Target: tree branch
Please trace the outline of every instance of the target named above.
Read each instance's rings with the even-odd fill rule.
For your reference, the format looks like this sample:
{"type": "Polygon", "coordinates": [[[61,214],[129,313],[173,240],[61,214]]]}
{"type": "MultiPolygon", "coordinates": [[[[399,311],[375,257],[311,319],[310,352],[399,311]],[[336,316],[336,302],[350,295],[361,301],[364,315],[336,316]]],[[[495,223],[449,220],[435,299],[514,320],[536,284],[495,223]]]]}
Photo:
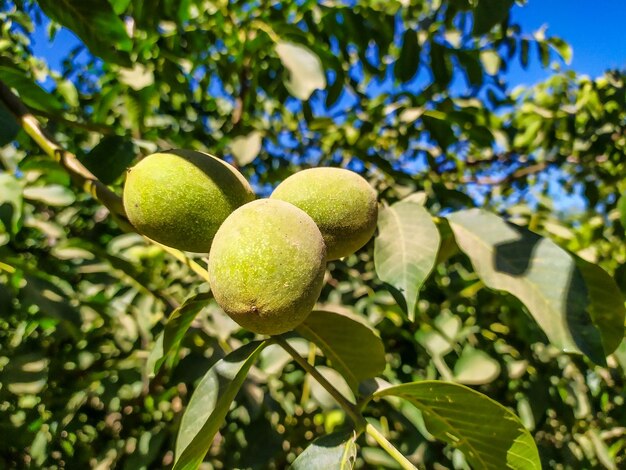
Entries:
{"type": "MultiPolygon", "coordinates": [[[[15,117],[18,123],[24,130],[39,146],[47,155],[62,165],[69,174],[76,185],[80,187],[105,206],[110,212],[122,230],[129,232],[137,232],[128,219],[126,215],[121,197],[105,185],[82,164],[74,154],[65,150],[51,137],[44,131],[38,120],[6,84],[0,80],[0,99],[15,117]]],[[[144,236],[149,241],[157,245],[193,270],[199,276],[208,282],[208,272],[197,263],[188,257],[181,251],[161,244],[144,236]]]]}
{"type": "Polygon", "coordinates": [[[119,217],[127,220],[121,198],[100,181],[79,161],[75,155],[61,148],[42,128],[38,120],[13,92],[0,80],[0,99],[14,115],[19,124],[24,130],[40,147],[47,155],[62,165],[68,172],[76,184],[103,204],[113,213],[119,217]]]}

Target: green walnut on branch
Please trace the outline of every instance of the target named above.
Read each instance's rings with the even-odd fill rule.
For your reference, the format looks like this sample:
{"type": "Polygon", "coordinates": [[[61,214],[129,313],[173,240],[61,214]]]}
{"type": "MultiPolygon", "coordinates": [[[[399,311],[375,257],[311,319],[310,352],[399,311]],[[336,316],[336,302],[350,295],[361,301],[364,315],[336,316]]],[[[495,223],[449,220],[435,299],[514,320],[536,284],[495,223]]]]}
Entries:
{"type": "Polygon", "coordinates": [[[214,297],[223,310],[242,327],[259,334],[276,335],[292,330],[305,320],[312,310],[321,292],[327,261],[350,255],[363,246],[372,236],[376,227],[377,211],[377,194],[366,180],[354,172],[336,168],[317,168],[302,171],[288,178],[276,188],[270,199],[253,200],[254,194],[248,182],[234,167],[214,156],[190,150],[172,150],[148,156],[128,171],[124,192],[124,204],[129,220],[140,233],[167,246],[188,251],[209,253],[208,275],[214,297]]]}
{"type": "Polygon", "coordinates": [[[220,306],[232,319],[245,328],[260,334],[274,335],[290,331],[303,322],[312,310],[321,292],[326,264],[326,247],[320,231],[313,220],[305,212],[290,204],[279,200],[261,199],[247,204],[234,211],[218,230],[209,257],[208,270],[213,295],[220,306]]]}
{"type": "Polygon", "coordinates": [[[329,261],[349,256],[365,245],[372,237],[376,229],[378,209],[376,192],[366,180],[356,173],[346,169],[325,167],[303,170],[285,179],[272,193],[271,198],[290,202],[310,215],[320,228],[328,250],[327,256],[329,261]]]}
{"type": "Polygon", "coordinates": [[[138,232],[162,244],[182,250],[201,253],[208,253],[214,236],[223,221],[237,208],[255,198],[254,192],[244,177],[233,167],[223,160],[208,154],[191,150],[171,150],[153,154],[146,157],[128,171],[123,193],[124,207],[128,218],[138,232]]]}

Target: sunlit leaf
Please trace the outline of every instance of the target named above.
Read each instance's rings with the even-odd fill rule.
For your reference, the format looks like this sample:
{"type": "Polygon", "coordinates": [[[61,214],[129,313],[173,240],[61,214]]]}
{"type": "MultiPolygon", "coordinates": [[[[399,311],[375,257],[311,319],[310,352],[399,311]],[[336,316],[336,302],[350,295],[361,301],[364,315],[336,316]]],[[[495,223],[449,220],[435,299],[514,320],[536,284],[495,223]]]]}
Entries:
{"type": "Polygon", "coordinates": [[[496,51],[492,50],[485,50],[480,52],[480,59],[486,72],[490,75],[497,75],[500,69],[501,63],[501,59],[499,55],[496,51]]]}
{"type": "Polygon", "coordinates": [[[126,69],[127,68],[120,69],[118,73],[119,81],[127,85],[134,90],[140,90],[154,84],[154,72],[141,64],[135,63],[132,68],[126,69]]]}
{"type": "Polygon", "coordinates": [[[175,353],[184,335],[187,331],[196,316],[202,308],[206,307],[212,298],[211,293],[201,293],[189,298],[178,308],[172,312],[166,323],[162,338],[151,354],[148,363],[148,370],[151,375],[159,371],[162,365],[171,354],[175,353]]]}
{"type": "Polygon", "coordinates": [[[539,454],[533,438],[515,414],[485,395],[459,384],[435,381],[423,381],[389,387],[373,393],[375,398],[393,396],[405,399],[420,409],[429,432],[435,437],[461,450],[470,465],[474,468],[499,470],[503,469],[526,470],[541,469],[539,454]]]}
{"type": "Polygon", "coordinates": [[[258,131],[252,131],[252,133],[234,138],[231,144],[231,150],[236,161],[239,166],[244,166],[252,162],[258,155],[262,146],[262,134],[258,131]]]}
{"type": "Polygon", "coordinates": [[[489,383],[496,379],[500,372],[500,365],[496,360],[489,356],[486,352],[468,347],[464,349],[460,357],[455,364],[454,369],[454,375],[455,381],[469,385],[477,385],[489,383]]]}
{"type": "Polygon", "coordinates": [[[376,272],[379,278],[392,286],[401,293],[406,301],[408,317],[412,321],[415,315],[415,308],[420,288],[432,270],[436,259],[440,241],[439,232],[430,215],[422,205],[410,201],[406,202],[401,201],[381,211],[379,215],[378,226],[379,233],[375,241],[375,251],[374,255],[376,272]]]}
{"type": "Polygon", "coordinates": [[[214,437],[222,424],[231,404],[244,381],[250,368],[262,350],[266,346],[267,342],[252,342],[238,349],[216,363],[204,376],[196,388],[182,418],[176,444],[174,470],[195,470],[199,466],[210,447],[214,437]]]}
{"type": "Polygon", "coordinates": [[[297,98],[303,100],[307,100],[315,90],[326,88],[326,79],[322,62],[318,56],[305,46],[291,42],[281,41],[276,46],[276,52],[280,58],[284,66],[289,72],[290,76],[286,85],[291,93],[297,98]]]}
{"type": "Polygon", "coordinates": [[[355,441],[356,437],[354,431],[348,432],[337,432],[317,439],[310,444],[298,457],[291,466],[292,470],[351,470],[354,466],[357,454],[357,450],[355,441]]]}
{"type": "Polygon", "coordinates": [[[51,206],[67,206],[71,204],[75,201],[75,194],[69,189],[60,185],[51,185],[47,186],[38,186],[26,187],[23,191],[24,198],[31,200],[38,201],[51,206]]]}
{"type": "Polygon", "coordinates": [[[76,33],[93,54],[113,63],[129,65],[130,59],[120,51],[129,52],[132,47],[132,42],[127,33],[123,22],[115,13],[110,3],[106,0],[83,0],[79,1],[65,0],[39,0],[38,3],[47,16],[76,33]]]}
{"type": "Polygon", "coordinates": [[[553,344],[567,352],[582,352],[599,364],[605,363],[605,356],[614,351],[624,336],[624,303],[618,288],[610,276],[600,268],[575,257],[559,247],[553,242],[523,228],[506,222],[495,215],[483,210],[472,209],[451,214],[448,218],[459,247],[468,255],[477,273],[488,287],[511,293],[523,302],[553,344]]]}
{"type": "Polygon", "coordinates": [[[346,312],[342,313],[327,311],[313,311],[307,318],[304,323],[297,327],[297,331],[303,336],[319,346],[334,368],[342,374],[353,390],[358,389],[358,383],[364,379],[374,377],[382,372],[386,365],[384,348],[381,340],[375,330],[367,325],[359,318],[346,312]]]}

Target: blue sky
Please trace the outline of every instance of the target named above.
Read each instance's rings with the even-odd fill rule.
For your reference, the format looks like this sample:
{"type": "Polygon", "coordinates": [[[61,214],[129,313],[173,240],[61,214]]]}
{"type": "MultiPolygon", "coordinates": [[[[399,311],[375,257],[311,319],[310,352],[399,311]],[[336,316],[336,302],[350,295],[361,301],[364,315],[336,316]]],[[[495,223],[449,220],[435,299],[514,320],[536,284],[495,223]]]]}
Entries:
{"type": "MultiPolygon", "coordinates": [[[[521,25],[523,30],[530,34],[546,24],[548,34],[558,35],[572,45],[574,52],[573,60],[569,67],[579,73],[587,74],[593,77],[600,75],[608,68],[626,68],[626,34],[623,27],[626,22],[626,0],[528,0],[527,4],[522,7],[516,5],[513,10],[513,19],[521,25]]],[[[53,69],[60,70],[60,60],[67,50],[77,43],[72,33],[65,30],[59,32],[53,44],[48,43],[44,27],[39,27],[35,38],[34,49],[35,55],[46,58],[53,69]]],[[[529,85],[535,83],[548,76],[552,72],[541,68],[535,55],[528,70],[522,69],[517,60],[513,62],[507,74],[508,82],[513,86],[522,84],[529,85]]]]}
{"type": "MultiPolygon", "coordinates": [[[[524,7],[515,6],[513,10],[513,19],[521,25],[524,31],[531,32],[538,30],[544,24],[548,26],[547,33],[562,37],[573,47],[574,55],[570,68],[581,74],[587,74],[593,77],[600,75],[608,68],[626,68],[626,35],[624,28],[626,21],[626,0],[530,0],[524,7]]],[[[551,71],[541,69],[535,57],[527,71],[523,70],[517,61],[509,72],[509,81],[513,84],[533,84],[549,75],[551,71]]]]}

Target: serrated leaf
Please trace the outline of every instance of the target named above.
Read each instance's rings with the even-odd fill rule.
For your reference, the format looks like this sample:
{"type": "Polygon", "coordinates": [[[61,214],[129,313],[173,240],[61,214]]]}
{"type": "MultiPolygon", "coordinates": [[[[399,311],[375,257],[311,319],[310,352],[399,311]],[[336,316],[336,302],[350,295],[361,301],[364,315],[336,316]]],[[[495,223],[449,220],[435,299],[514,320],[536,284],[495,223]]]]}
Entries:
{"type": "Polygon", "coordinates": [[[329,360],[333,368],[342,374],[352,389],[356,391],[361,380],[374,377],[383,371],[386,364],[384,347],[382,342],[375,330],[367,325],[359,318],[348,313],[339,313],[327,311],[313,311],[301,325],[297,327],[298,333],[317,345],[329,360]]]}
{"type": "Polygon", "coordinates": [[[440,236],[436,226],[427,210],[419,204],[409,201],[405,202],[401,201],[383,210],[379,213],[378,227],[379,233],[375,241],[375,249],[374,256],[376,273],[381,280],[389,284],[402,293],[406,301],[408,318],[413,322],[415,314],[415,309],[420,288],[434,267],[440,242],[440,236]]]}
{"type": "Polygon", "coordinates": [[[258,131],[253,131],[248,134],[234,138],[231,144],[231,150],[236,161],[239,166],[244,166],[252,162],[258,155],[262,146],[262,134],[258,131]]]}
{"type": "Polygon", "coordinates": [[[148,363],[148,371],[150,375],[156,374],[170,355],[176,353],[179,345],[194,319],[201,310],[206,307],[213,297],[211,293],[200,293],[186,300],[182,305],[172,312],[166,323],[162,338],[160,338],[151,353],[148,363]]]}
{"type": "Polygon", "coordinates": [[[401,82],[407,82],[413,78],[417,72],[420,62],[420,48],[418,40],[417,32],[411,29],[407,29],[404,34],[400,54],[394,66],[394,73],[401,82]]]}
{"type": "Polygon", "coordinates": [[[324,89],[326,86],[326,79],[322,62],[318,56],[305,46],[291,42],[281,41],[276,44],[275,49],[285,68],[289,71],[290,77],[286,84],[285,84],[292,95],[301,100],[307,100],[316,89],[324,89]]]}
{"type": "Polygon", "coordinates": [[[27,187],[23,189],[23,194],[25,199],[39,201],[51,206],[70,206],[75,200],[75,195],[69,188],[59,185],[50,185],[46,186],[27,187]]]}
{"type": "Polygon", "coordinates": [[[460,357],[455,364],[454,369],[454,380],[467,385],[477,385],[489,383],[497,378],[501,370],[500,365],[496,360],[489,356],[486,352],[469,347],[464,349],[460,357]]]}
{"type": "Polygon", "coordinates": [[[104,184],[112,184],[123,174],[132,163],[136,156],[135,147],[132,142],[120,136],[105,136],[100,141],[87,155],[80,157],[80,161],[104,184]]]}
{"type": "Polygon", "coordinates": [[[484,470],[499,470],[503,469],[524,470],[541,470],[539,454],[533,438],[516,415],[503,406],[486,396],[462,385],[437,381],[423,381],[394,386],[378,391],[373,396],[377,398],[392,396],[403,398],[411,403],[421,411],[429,432],[435,437],[459,449],[473,468],[484,470]]]}
{"type": "Polygon", "coordinates": [[[451,214],[448,219],[460,249],[468,255],[478,275],[488,287],[508,292],[522,301],[553,344],[565,351],[583,353],[599,364],[605,364],[605,357],[617,348],[624,334],[624,303],[618,288],[612,278],[600,268],[573,256],[551,241],[521,227],[508,223],[494,214],[478,209],[472,209],[451,214]]]}
{"type": "Polygon", "coordinates": [[[292,470],[353,470],[357,455],[356,442],[355,444],[356,434],[351,430],[350,432],[337,432],[319,438],[314,441],[296,458],[291,467],[292,470]]]}
{"type": "Polygon", "coordinates": [[[196,470],[204,458],[212,443],[215,435],[222,424],[231,404],[244,381],[250,368],[268,342],[252,342],[238,349],[216,363],[205,375],[201,380],[193,394],[182,418],[176,444],[176,457],[173,470],[196,470]]]}
{"type": "Polygon", "coordinates": [[[132,42],[127,33],[123,21],[115,13],[110,3],[106,0],[83,0],[79,1],[65,0],[38,0],[39,5],[47,16],[74,32],[85,44],[93,54],[109,62],[130,66],[130,59],[122,52],[129,52],[132,48],[132,42]]]}
{"type": "Polygon", "coordinates": [[[474,11],[474,17],[473,34],[477,36],[488,33],[495,25],[503,21],[507,16],[515,0],[480,0],[474,11]]]}

